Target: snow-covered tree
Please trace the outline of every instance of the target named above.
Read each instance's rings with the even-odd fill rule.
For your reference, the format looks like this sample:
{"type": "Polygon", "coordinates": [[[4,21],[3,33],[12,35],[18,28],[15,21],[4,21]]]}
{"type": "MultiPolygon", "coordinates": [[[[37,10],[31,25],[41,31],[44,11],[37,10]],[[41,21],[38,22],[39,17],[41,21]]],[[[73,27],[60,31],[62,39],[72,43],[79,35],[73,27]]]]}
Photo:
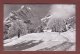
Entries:
{"type": "Polygon", "coordinates": [[[23,6],[23,8],[22,6],[19,10],[15,11],[12,11],[9,15],[4,21],[4,29],[4,33],[8,33],[4,35],[4,40],[6,36],[7,37],[9,38],[10,37],[15,37],[13,36],[18,35],[18,32],[21,31],[20,34],[23,35],[27,34],[28,32],[28,27],[33,24],[31,22],[29,19],[31,16],[30,17],[31,12],[30,14],[30,8],[27,7],[27,8],[23,6]],[[10,23],[11,26],[9,26],[10,23]],[[5,26],[6,25],[7,23],[7,26],[5,26]]]}

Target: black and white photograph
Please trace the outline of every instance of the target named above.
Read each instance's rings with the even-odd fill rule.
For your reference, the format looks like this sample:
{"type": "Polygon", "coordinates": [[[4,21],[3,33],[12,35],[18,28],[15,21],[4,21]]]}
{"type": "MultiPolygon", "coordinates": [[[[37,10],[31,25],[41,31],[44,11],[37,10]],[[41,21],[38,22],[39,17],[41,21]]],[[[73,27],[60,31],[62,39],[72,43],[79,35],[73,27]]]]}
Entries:
{"type": "Polygon", "coordinates": [[[76,51],[76,5],[74,4],[4,4],[4,13],[3,28],[4,35],[3,38],[3,45],[4,51],[76,51]]]}

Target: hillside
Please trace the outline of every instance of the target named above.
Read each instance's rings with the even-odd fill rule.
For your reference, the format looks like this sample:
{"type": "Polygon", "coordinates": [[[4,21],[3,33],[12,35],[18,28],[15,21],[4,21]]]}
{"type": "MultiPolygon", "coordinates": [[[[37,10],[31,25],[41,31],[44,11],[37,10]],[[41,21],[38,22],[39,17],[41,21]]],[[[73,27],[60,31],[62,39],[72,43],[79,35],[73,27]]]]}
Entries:
{"type": "MultiPolygon", "coordinates": [[[[12,51],[13,50],[14,51],[14,50],[22,50],[22,51],[36,51],[36,50],[44,49],[44,48],[52,48],[53,46],[56,46],[54,48],[57,46],[58,47],[57,49],[54,50],[51,50],[51,51],[55,51],[56,50],[57,52],[58,48],[60,48],[59,50],[61,51],[61,50],[64,50],[66,47],[68,48],[68,47],[70,47],[70,46],[61,47],[61,46],[59,46],[61,44],[65,43],[64,45],[67,44],[68,45],[71,44],[71,46],[76,46],[74,45],[75,42],[74,42],[76,40],[74,39],[75,38],[75,32],[68,31],[64,33],[59,34],[59,33],[56,32],[32,33],[32,34],[27,34],[27,35],[22,36],[20,38],[15,37],[11,39],[4,40],[4,42],[5,44],[4,44],[4,48],[5,50],[11,50],[12,51]],[[66,44],[65,42],[67,42],[66,44]],[[68,34],[70,34],[68,35],[68,34]],[[67,35],[65,36],[65,35],[67,35]],[[70,37],[72,37],[70,38],[70,37]],[[64,48],[62,49],[62,48],[64,48]],[[58,46],[57,45],[58,45],[58,46]],[[61,48],[60,47],[61,47],[61,48]]],[[[73,47],[73,49],[72,50],[74,50],[75,49],[75,47],[73,47]]],[[[45,49],[46,52],[46,49],[45,49]]]]}

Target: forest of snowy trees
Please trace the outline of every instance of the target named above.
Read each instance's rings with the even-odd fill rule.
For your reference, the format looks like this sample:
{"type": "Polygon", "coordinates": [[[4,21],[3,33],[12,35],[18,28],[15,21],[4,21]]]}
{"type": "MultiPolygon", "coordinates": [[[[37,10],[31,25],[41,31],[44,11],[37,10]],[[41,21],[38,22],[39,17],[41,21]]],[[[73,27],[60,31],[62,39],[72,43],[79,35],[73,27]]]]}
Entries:
{"type": "Polygon", "coordinates": [[[67,6],[69,5],[52,5],[52,7],[50,8],[52,8],[48,14],[49,15],[45,16],[45,18],[40,19],[43,21],[41,22],[47,23],[47,28],[50,29],[51,29],[56,32],[64,32],[71,28],[77,29],[75,27],[76,20],[75,11],[75,6],[73,5],[67,6]],[[66,9],[66,10],[65,11],[65,9],[66,9]]]}
{"type": "Polygon", "coordinates": [[[18,35],[19,32],[21,36],[26,34],[29,33],[43,32],[43,30],[51,29],[53,33],[54,32],[64,32],[70,29],[71,28],[77,29],[75,28],[76,26],[76,21],[75,12],[75,8],[74,7],[76,6],[72,5],[68,6],[69,5],[60,5],[62,6],[58,5],[53,5],[52,4],[51,9],[47,15],[48,16],[46,16],[40,20],[43,22],[35,28],[34,29],[35,24],[31,22],[33,21],[29,20],[34,17],[33,16],[33,15],[31,11],[32,11],[30,7],[21,6],[21,8],[16,11],[15,10],[11,12],[7,18],[5,18],[4,23],[4,39],[13,37],[17,35],[18,35]]]}

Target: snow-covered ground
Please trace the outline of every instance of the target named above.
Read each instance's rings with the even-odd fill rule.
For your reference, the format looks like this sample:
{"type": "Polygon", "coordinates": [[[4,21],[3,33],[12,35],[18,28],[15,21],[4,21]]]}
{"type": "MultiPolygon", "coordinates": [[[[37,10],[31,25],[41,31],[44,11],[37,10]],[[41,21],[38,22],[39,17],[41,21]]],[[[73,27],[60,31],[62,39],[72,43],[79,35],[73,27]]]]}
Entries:
{"type": "MultiPolygon", "coordinates": [[[[34,51],[48,47],[49,48],[53,46],[55,46],[67,41],[68,43],[68,41],[71,42],[75,43],[76,42],[75,38],[76,40],[75,36],[76,38],[76,32],[74,31],[69,30],[69,31],[61,33],[60,34],[56,32],[50,32],[36,33],[26,34],[26,35],[19,37],[21,38],[15,37],[14,37],[10,39],[4,40],[4,49],[7,47],[15,46],[14,47],[17,45],[23,44],[28,42],[32,40],[36,40],[31,43],[38,43],[40,41],[44,41],[39,44],[30,48],[26,49],[22,49],[22,51],[34,51]]],[[[74,47],[72,48],[71,49],[71,50],[76,48],[74,47]]],[[[31,44],[30,42],[29,44],[31,44]]],[[[19,47],[19,46],[18,45],[18,47],[19,47]]],[[[23,47],[23,46],[22,45],[22,47],[23,47]]],[[[6,48],[6,50],[7,50],[7,49],[6,48]]],[[[70,49],[69,50],[70,52],[70,49]]]]}
{"type": "Polygon", "coordinates": [[[75,31],[72,29],[68,31],[60,34],[60,35],[65,37],[68,38],[69,41],[72,42],[76,42],[76,31],[75,31]]]}
{"type": "Polygon", "coordinates": [[[66,41],[66,39],[64,39],[61,35],[60,37],[59,33],[53,32],[46,32],[42,33],[35,33],[29,34],[22,36],[19,38],[15,37],[11,39],[5,40],[4,39],[4,43],[6,43],[6,44],[3,45],[5,46],[9,46],[17,44],[24,42],[26,42],[32,40],[42,40],[46,42],[50,40],[55,41],[66,41]],[[8,43],[6,42],[10,42],[8,43]]]}

